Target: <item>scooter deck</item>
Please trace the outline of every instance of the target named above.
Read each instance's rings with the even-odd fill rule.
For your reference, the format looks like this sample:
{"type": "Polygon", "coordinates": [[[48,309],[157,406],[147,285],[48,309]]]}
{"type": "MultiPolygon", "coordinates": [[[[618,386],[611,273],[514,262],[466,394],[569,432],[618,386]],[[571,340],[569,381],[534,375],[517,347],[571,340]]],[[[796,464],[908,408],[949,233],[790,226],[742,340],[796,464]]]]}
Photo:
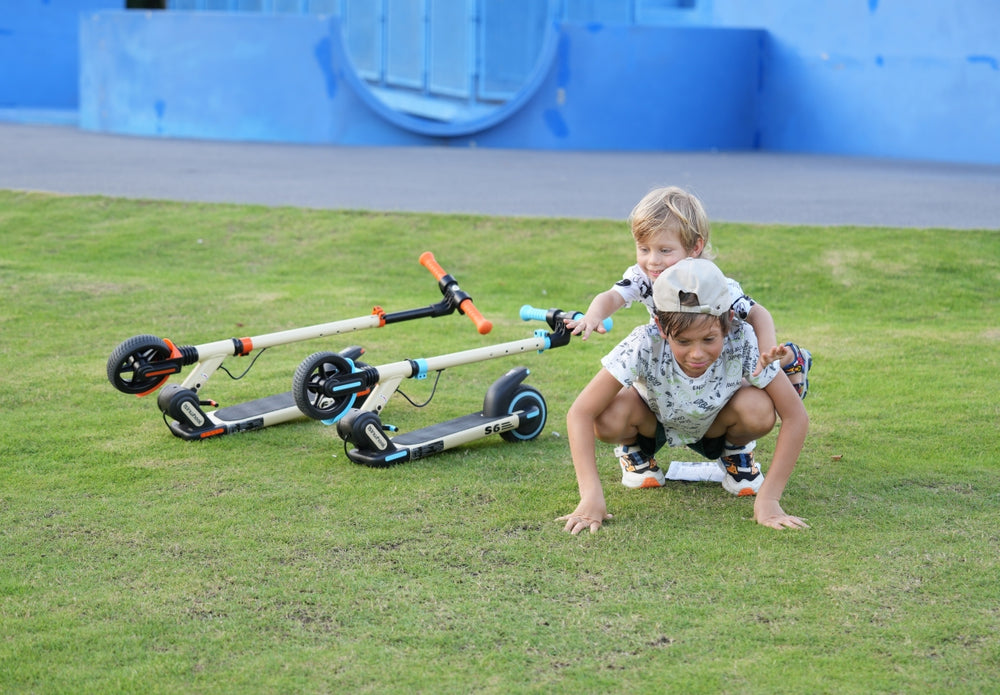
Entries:
{"type": "Polygon", "coordinates": [[[236,422],[262,416],[269,413],[290,408],[297,408],[294,399],[293,392],[288,392],[269,396],[219,409],[210,413],[217,422],[236,422]]]}
{"type": "Polygon", "coordinates": [[[485,416],[481,411],[429,426],[393,437],[390,448],[386,450],[351,449],[347,455],[353,462],[373,467],[381,468],[403,462],[421,459],[490,434],[497,434],[517,426],[517,417],[513,415],[493,416],[485,416]]]}
{"type": "Polygon", "coordinates": [[[295,404],[292,392],[287,392],[230,406],[217,410],[204,413],[206,420],[204,426],[195,428],[174,420],[168,421],[168,427],[175,436],[188,440],[195,440],[227,434],[257,430],[272,425],[290,421],[304,416],[295,404]]]}
{"type": "Polygon", "coordinates": [[[410,447],[441,439],[451,434],[492,423],[501,418],[485,417],[481,411],[427,426],[420,429],[398,435],[392,438],[394,445],[410,447]]]}

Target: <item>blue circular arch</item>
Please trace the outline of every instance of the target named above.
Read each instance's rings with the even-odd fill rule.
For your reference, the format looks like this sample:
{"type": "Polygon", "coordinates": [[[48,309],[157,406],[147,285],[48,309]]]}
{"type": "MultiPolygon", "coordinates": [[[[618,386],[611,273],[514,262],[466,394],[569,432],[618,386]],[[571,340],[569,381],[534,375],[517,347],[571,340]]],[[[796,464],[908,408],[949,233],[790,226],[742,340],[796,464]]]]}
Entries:
{"type": "MultiPolygon", "coordinates": [[[[352,69],[344,71],[343,77],[353,88],[358,97],[378,115],[399,128],[422,135],[436,137],[460,137],[483,131],[509,118],[531,100],[546,78],[556,57],[559,41],[559,0],[548,0],[546,30],[537,61],[531,74],[514,97],[495,108],[492,112],[476,118],[450,122],[434,121],[413,116],[396,110],[387,105],[373,93],[366,82],[360,78],[342,40],[334,43],[340,47],[341,59],[352,69]]],[[[339,21],[336,26],[339,32],[339,21]]]]}

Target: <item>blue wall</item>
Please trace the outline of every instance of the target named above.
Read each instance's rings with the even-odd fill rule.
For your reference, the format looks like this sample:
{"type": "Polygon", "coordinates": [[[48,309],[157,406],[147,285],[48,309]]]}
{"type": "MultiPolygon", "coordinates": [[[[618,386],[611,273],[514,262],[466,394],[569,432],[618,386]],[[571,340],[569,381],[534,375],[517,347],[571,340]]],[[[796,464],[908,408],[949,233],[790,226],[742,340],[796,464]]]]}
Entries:
{"type": "Polygon", "coordinates": [[[492,116],[448,125],[394,112],[374,95],[346,57],[337,19],[304,15],[263,16],[258,14],[101,12],[88,15],[80,28],[82,46],[80,124],[85,129],[133,134],[339,144],[442,144],[557,149],[746,149],[754,147],[758,69],[763,32],[747,30],[562,24],[555,30],[543,60],[523,91],[492,116]]]}
{"type": "Polygon", "coordinates": [[[525,148],[558,149],[679,150],[742,150],[755,148],[760,51],[764,38],[763,31],[616,25],[585,25],[567,22],[559,25],[557,54],[545,81],[522,109],[499,125],[476,136],[479,144],[502,146],[504,141],[522,143],[525,148]]]}
{"type": "Polygon", "coordinates": [[[329,21],[308,15],[265,16],[244,14],[164,12],[91,12],[81,21],[80,124],[84,129],[131,134],[197,138],[321,143],[332,141],[336,81],[330,74],[329,21]]]}
{"type": "Polygon", "coordinates": [[[84,10],[124,8],[124,0],[0,0],[0,109],[45,109],[68,110],[76,109],[78,104],[78,39],[79,13],[84,10]]]}
{"type": "Polygon", "coordinates": [[[773,0],[750,2],[739,0],[714,0],[712,21],[719,26],[764,26],[769,32],[762,71],[759,119],[762,149],[990,163],[1000,163],[1000,3],[996,0],[967,0],[944,2],[937,0],[773,0]]]}
{"type": "MultiPolygon", "coordinates": [[[[434,7],[427,0],[171,0],[171,6],[235,9],[240,11],[105,12],[120,8],[125,0],[0,0],[0,66],[19,65],[18,70],[0,68],[0,119],[28,109],[69,109],[84,129],[145,135],[354,144],[440,144],[569,149],[757,149],[1000,164],[1000,3],[996,0],[755,0],[510,0],[468,1],[459,5],[478,8],[473,27],[489,7],[517,5],[508,22],[534,7],[555,15],[529,32],[496,31],[488,55],[533,49],[544,58],[534,67],[521,55],[514,75],[523,82],[500,91],[497,104],[465,99],[464,75],[438,73],[445,88],[427,99],[427,84],[414,83],[409,90],[380,67],[361,71],[358,33],[343,41],[335,23],[343,16],[346,26],[366,7],[378,5],[383,16],[393,7],[434,7]],[[455,120],[428,118],[458,110],[455,120]]],[[[480,55],[468,58],[469,65],[487,74],[497,65],[480,55]]],[[[426,51],[442,70],[459,62],[434,52],[426,51]]],[[[370,56],[388,55],[374,47],[370,56]]]]}

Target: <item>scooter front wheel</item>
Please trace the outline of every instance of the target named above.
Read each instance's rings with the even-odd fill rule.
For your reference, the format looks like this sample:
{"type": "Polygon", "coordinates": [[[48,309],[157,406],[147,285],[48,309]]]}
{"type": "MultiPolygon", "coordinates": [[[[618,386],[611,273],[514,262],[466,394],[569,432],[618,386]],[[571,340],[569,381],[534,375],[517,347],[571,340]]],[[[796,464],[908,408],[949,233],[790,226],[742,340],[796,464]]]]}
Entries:
{"type": "Polygon", "coordinates": [[[542,431],[547,421],[547,408],[546,403],[540,392],[533,387],[521,385],[513,394],[506,410],[509,415],[519,411],[523,411],[518,428],[500,433],[505,441],[512,442],[525,441],[535,439],[542,431]]]}
{"type": "Polygon", "coordinates": [[[293,396],[296,404],[301,411],[310,418],[326,421],[337,421],[356,401],[356,393],[347,393],[342,396],[330,396],[323,390],[327,380],[354,373],[354,365],[350,360],[341,355],[331,352],[317,352],[305,359],[296,370],[293,377],[293,396]]]}
{"type": "Polygon", "coordinates": [[[138,335],[128,339],[117,346],[109,358],[107,364],[107,376],[112,385],[120,392],[137,395],[153,391],[169,378],[170,374],[151,376],[140,375],[140,370],[158,361],[168,359],[171,355],[171,349],[163,339],[152,335],[138,335]]]}

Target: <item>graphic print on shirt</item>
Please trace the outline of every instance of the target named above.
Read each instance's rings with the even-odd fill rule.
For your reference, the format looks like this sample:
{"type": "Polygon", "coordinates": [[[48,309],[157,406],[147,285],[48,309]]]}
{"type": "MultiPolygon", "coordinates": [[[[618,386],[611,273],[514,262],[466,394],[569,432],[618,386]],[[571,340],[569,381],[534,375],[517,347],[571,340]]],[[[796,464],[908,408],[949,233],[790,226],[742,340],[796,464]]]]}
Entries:
{"type": "Polygon", "coordinates": [[[655,325],[647,324],[635,329],[602,360],[602,365],[626,387],[638,387],[651,411],[663,425],[668,446],[680,446],[694,442],[702,437],[723,407],[742,385],[744,377],[759,389],[765,386],[777,375],[778,367],[772,363],[757,377],[750,376],[756,364],[759,351],[753,332],[747,324],[737,324],[726,338],[722,353],[702,376],[688,377],[676,362],[666,342],[655,325]]]}

